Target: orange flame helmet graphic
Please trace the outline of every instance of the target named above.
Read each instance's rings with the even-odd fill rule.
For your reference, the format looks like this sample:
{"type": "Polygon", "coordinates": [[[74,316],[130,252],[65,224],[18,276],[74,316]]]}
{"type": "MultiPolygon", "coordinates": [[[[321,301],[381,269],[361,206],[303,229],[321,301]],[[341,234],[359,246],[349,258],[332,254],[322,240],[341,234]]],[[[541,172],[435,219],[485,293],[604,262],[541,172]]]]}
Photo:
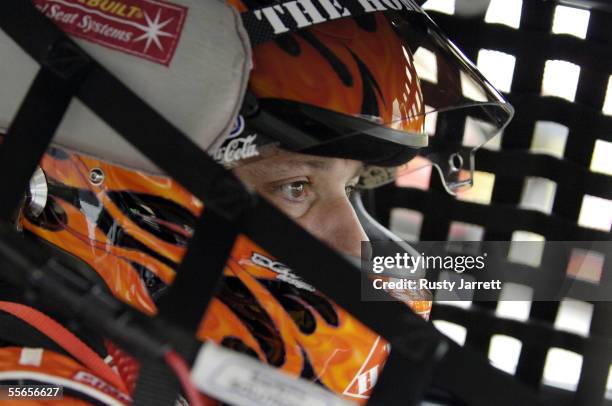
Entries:
{"type": "MultiPolygon", "coordinates": [[[[257,133],[259,138],[268,137],[281,148],[310,154],[353,159],[380,166],[396,166],[406,162],[415,156],[417,149],[426,145],[427,137],[424,133],[425,107],[422,90],[411,50],[393,17],[384,13],[376,13],[326,22],[258,45],[253,49],[253,69],[250,76],[247,98],[250,103],[249,95],[256,99],[260,110],[274,118],[274,123],[282,122],[282,130],[275,131],[272,124],[266,124],[263,117],[247,118],[248,135],[257,133]]],[[[228,0],[241,13],[265,3],[255,0],[228,0]]]]}
{"type": "Polygon", "coordinates": [[[254,51],[254,67],[250,79],[251,89],[257,97],[283,99],[304,103],[356,117],[366,117],[397,129],[421,131],[424,106],[422,93],[409,48],[403,46],[399,38],[383,15],[377,14],[361,19],[348,19],[322,24],[294,35],[285,37],[275,42],[260,44],[254,51]]]}

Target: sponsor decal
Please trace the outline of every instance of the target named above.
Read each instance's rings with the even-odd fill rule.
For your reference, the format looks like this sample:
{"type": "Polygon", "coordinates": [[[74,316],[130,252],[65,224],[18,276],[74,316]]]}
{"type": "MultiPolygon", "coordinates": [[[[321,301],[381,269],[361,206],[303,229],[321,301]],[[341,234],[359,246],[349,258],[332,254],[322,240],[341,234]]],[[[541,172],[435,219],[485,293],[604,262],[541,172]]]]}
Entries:
{"type": "Polygon", "coordinates": [[[156,0],[32,0],[36,7],[63,30],[69,34],[103,46],[147,59],[168,66],[173,58],[183,27],[187,12],[187,8],[169,3],[156,0]]]}
{"type": "Polygon", "coordinates": [[[191,377],[194,384],[198,389],[226,404],[238,406],[268,405],[287,406],[350,406],[355,404],[346,401],[333,393],[314,383],[301,378],[292,376],[269,365],[264,364],[250,357],[208,342],[202,345],[191,372],[191,377]]]}
{"type": "Polygon", "coordinates": [[[298,276],[293,273],[289,267],[280,262],[271,259],[265,256],[255,252],[252,252],[251,261],[255,264],[268,269],[276,273],[277,273],[277,279],[290,284],[298,288],[312,292],[316,291],[314,287],[305,282],[298,276]]]}
{"type": "Polygon", "coordinates": [[[420,8],[411,0],[299,0],[295,1],[288,1],[253,10],[252,14],[255,20],[265,25],[265,30],[280,34],[290,31],[293,27],[303,28],[340,18],[367,13],[386,11],[415,11],[420,12],[420,8]]]}
{"type": "Polygon", "coordinates": [[[228,136],[227,135],[227,139],[229,139],[237,137],[243,133],[245,126],[245,121],[243,116],[242,115],[238,115],[230,132],[228,136]]]}
{"type": "Polygon", "coordinates": [[[84,371],[79,371],[71,378],[75,381],[84,383],[118,399],[122,401],[129,402],[131,401],[131,398],[127,395],[120,391],[118,389],[92,374],[84,371]]]}
{"type": "Polygon", "coordinates": [[[346,389],[343,394],[350,397],[365,399],[369,398],[370,395],[384,364],[384,361],[390,350],[390,346],[382,340],[380,335],[373,344],[367,357],[360,369],[346,389]]]}
{"type": "Polygon", "coordinates": [[[241,160],[254,157],[259,156],[259,152],[256,144],[257,134],[252,134],[248,136],[230,139],[229,142],[226,142],[214,152],[213,157],[215,160],[223,164],[231,164],[241,160]]]}
{"type": "Polygon", "coordinates": [[[19,364],[22,365],[33,365],[31,366],[39,367],[41,364],[44,352],[43,348],[31,348],[25,347],[21,349],[19,364]]]}

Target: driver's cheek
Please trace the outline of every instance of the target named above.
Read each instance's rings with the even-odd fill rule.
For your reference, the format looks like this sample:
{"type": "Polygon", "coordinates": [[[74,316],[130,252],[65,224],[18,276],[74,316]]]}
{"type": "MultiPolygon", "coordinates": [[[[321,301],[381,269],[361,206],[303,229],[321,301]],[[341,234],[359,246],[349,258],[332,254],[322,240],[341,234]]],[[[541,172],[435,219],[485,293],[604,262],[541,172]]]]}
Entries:
{"type": "Polygon", "coordinates": [[[299,224],[315,236],[340,252],[350,256],[361,257],[361,241],[367,241],[368,239],[348,198],[344,196],[323,201],[319,200],[313,204],[306,214],[296,220],[299,224]]]}

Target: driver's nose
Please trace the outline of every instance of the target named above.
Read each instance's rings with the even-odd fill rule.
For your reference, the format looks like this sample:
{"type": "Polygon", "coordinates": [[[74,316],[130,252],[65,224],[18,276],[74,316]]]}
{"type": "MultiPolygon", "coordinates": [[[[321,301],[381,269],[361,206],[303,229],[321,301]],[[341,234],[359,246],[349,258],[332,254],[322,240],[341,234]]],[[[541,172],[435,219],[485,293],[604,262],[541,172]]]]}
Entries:
{"type": "Polygon", "coordinates": [[[338,251],[346,255],[357,257],[361,257],[361,241],[367,241],[368,238],[358,219],[356,214],[348,198],[344,195],[325,202],[320,202],[304,217],[299,220],[300,224],[311,233],[338,251]]]}

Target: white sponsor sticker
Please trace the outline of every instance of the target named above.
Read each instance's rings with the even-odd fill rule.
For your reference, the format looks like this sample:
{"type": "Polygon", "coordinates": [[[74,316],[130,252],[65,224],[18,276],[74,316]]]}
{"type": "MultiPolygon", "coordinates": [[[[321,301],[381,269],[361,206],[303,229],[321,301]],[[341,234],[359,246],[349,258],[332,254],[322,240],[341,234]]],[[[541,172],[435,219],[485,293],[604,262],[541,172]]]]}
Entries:
{"type": "Polygon", "coordinates": [[[19,365],[25,365],[40,366],[42,360],[43,354],[43,348],[33,348],[23,347],[20,354],[19,365]]]}
{"type": "Polygon", "coordinates": [[[192,381],[203,392],[219,400],[238,406],[350,406],[354,404],[310,382],[284,373],[272,367],[259,362],[252,358],[210,343],[206,343],[201,348],[191,373],[192,381]]]}

